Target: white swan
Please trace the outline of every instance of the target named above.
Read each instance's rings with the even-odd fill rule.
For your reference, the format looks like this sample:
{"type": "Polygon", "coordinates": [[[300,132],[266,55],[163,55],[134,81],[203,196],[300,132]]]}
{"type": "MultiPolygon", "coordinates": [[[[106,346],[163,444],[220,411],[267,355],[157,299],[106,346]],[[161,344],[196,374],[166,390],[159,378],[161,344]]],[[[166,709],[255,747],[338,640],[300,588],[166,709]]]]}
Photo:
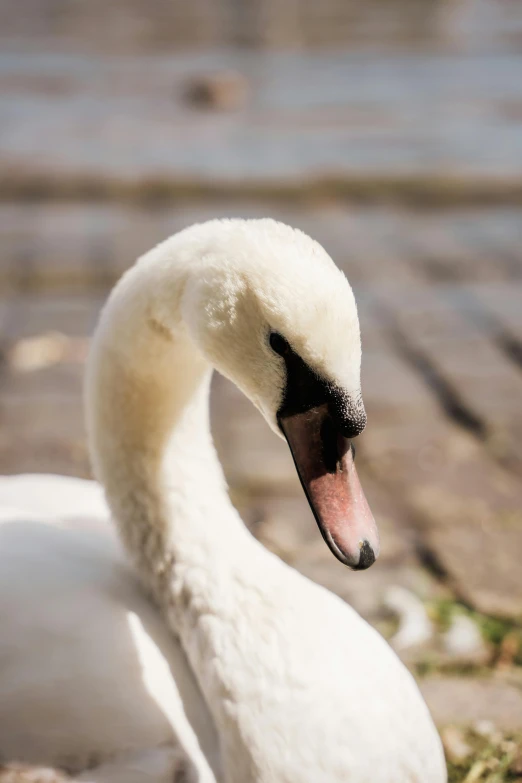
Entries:
{"type": "Polygon", "coordinates": [[[252,399],[276,434],[284,433],[323,536],[337,558],[356,568],[370,566],[379,550],[376,529],[355,473],[348,436],[356,435],[366,423],[360,395],[360,336],[355,304],[349,283],[321,247],[304,234],[270,220],[228,220],[193,226],[157,246],[124,275],[106,304],[93,344],[87,377],[87,419],[93,463],[134,568],[162,615],[148,603],[114,540],[98,485],[59,477],[6,477],[0,485],[0,760],[19,760],[63,767],[86,781],[128,783],[192,780],[232,783],[444,783],[446,774],[439,738],[413,679],[381,637],[345,603],[285,565],[250,536],[230,503],[208,425],[208,391],[212,365],[231,379],[252,399]]]}

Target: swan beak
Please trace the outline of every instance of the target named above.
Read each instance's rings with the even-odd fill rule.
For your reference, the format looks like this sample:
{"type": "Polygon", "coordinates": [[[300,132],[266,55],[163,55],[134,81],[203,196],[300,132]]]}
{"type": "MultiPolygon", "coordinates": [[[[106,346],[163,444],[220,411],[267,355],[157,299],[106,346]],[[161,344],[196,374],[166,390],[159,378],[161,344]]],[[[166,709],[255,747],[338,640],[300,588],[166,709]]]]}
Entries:
{"type": "Polygon", "coordinates": [[[344,436],[329,415],[328,407],[325,403],[302,413],[291,414],[280,418],[279,423],[290,448],[300,480],[323,538],[336,558],[354,570],[362,570],[371,566],[378,556],[380,547],[377,526],[361,486],[354,463],[354,452],[350,440],[344,436]]]}

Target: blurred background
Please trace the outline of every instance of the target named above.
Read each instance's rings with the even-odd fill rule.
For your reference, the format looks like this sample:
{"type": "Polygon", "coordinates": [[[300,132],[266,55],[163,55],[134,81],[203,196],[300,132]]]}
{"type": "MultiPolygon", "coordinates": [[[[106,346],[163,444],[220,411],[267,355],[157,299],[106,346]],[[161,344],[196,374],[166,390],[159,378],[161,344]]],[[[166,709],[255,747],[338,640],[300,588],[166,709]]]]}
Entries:
{"type": "Polygon", "coordinates": [[[522,749],[515,744],[522,729],[522,7],[520,0],[195,0],[0,0],[0,473],[51,472],[89,476],[82,415],[82,375],[90,334],[110,286],[138,255],[183,226],[215,216],[271,216],[303,229],[321,242],[350,279],[359,304],[363,341],[363,390],[370,423],[358,443],[359,472],[382,533],[382,557],[370,571],[353,575],[333,559],[317,532],[285,445],[275,439],[252,406],[222,378],[214,378],[213,425],[234,500],[254,534],[286,561],[346,599],[388,637],[417,676],[443,735],[453,781],[522,780],[522,749]]]}

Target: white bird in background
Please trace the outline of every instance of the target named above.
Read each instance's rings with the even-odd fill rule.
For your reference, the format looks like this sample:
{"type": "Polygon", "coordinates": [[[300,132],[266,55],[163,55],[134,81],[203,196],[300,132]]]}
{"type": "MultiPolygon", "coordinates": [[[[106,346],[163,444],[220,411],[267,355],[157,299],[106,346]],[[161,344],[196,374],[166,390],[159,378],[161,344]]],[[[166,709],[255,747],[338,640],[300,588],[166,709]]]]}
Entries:
{"type": "Polygon", "coordinates": [[[155,247],[121,278],[107,302],[94,338],[87,372],[86,409],[93,468],[106,493],[108,509],[99,484],[57,476],[6,477],[0,483],[0,759],[54,766],[92,783],[169,783],[187,781],[234,783],[445,783],[446,774],[440,740],[414,680],[384,640],[344,602],[283,563],[249,534],[230,501],[209,428],[209,383],[213,367],[237,384],[257,407],[276,434],[286,438],[320,531],[335,556],[355,570],[370,566],[378,553],[378,532],[356,475],[350,439],[364,429],[365,415],[360,392],[360,332],[355,302],[349,283],[320,245],[301,232],[271,220],[220,220],[190,227],[155,247]],[[124,548],[112,531],[112,516],[124,548]]]}

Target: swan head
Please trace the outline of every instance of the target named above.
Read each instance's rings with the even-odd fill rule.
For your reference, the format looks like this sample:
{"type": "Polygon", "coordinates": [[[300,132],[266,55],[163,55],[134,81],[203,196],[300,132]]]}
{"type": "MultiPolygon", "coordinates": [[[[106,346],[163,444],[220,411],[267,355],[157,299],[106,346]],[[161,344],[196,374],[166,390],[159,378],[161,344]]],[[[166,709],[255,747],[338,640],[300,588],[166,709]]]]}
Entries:
{"type": "Polygon", "coordinates": [[[193,340],[210,363],[239,387],[259,409],[272,429],[287,440],[302,484],[323,537],[336,557],[354,570],[368,568],[379,553],[378,531],[355,471],[353,439],[365,429],[366,417],[360,387],[361,348],[359,324],[353,292],[346,278],[319,244],[302,232],[272,220],[226,220],[191,227],[173,239],[191,247],[191,257],[197,259],[186,283],[181,312],[193,340]]]}

